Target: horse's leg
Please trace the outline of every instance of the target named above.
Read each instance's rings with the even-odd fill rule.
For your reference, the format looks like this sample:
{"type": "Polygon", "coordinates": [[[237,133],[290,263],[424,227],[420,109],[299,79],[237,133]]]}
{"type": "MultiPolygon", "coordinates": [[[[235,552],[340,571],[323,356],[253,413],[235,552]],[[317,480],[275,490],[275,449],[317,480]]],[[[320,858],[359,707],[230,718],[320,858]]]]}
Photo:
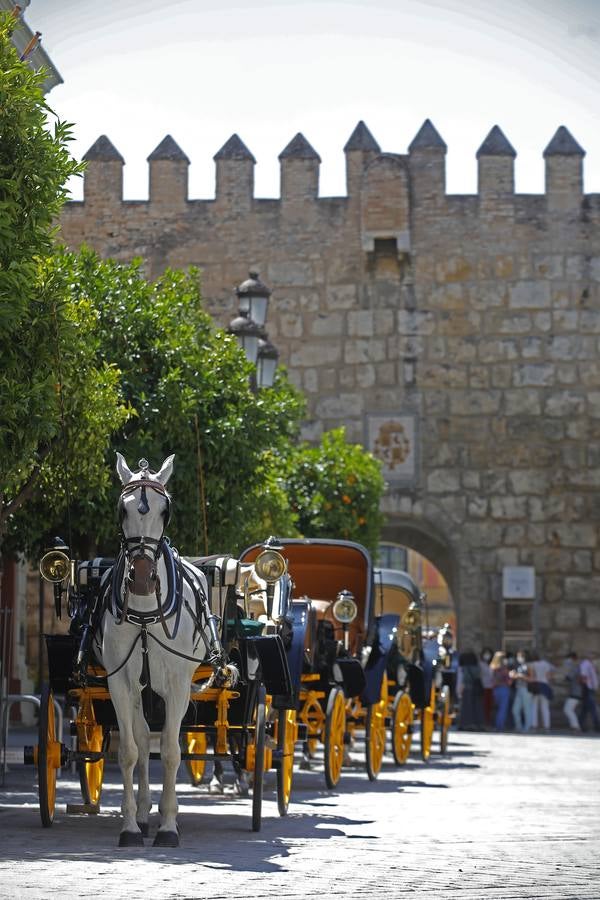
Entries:
{"type": "Polygon", "coordinates": [[[143,707],[141,703],[134,711],[133,718],[133,731],[138,750],[138,791],[136,815],[136,822],[141,831],[143,837],[147,837],[149,832],[148,820],[151,807],[151,801],[149,777],[150,729],[143,713],[143,707]]]}
{"type": "Polygon", "coordinates": [[[176,791],[176,779],[181,757],[179,739],[181,722],[186,711],[189,700],[189,679],[183,681],[184,687],[183,692],[180,685],[165,696],[165,721],[161,736],[161,756],[163,767],[163,788],[159,805],[161,823],[154,842],[154,846],[175,847],[179,845],[179,838],[177,826],[178,805],[176,791]]]}
{"type": "Polygon", "coordinates": [[[119,731],[119,751],[118,756],[123,782],[123,796],[121,809],[123,821],[118,845],[122,847],[143,845],[143,837],[136,818],[137,807],[135,798],[133,782],[133,772],[138,759],[138,748],[134,732],[134,721],[139,715],[143,715],[140,690],[134,690],[130,692],[126,679],[110,678],[110,694],[117,716],[119,731]]]}
{"type": "Polygon", "coordinates": [[[210,794],[224,794],[224,777],[223,766],[221,760],[216,759],[213,766],[213,774],[208,789],[210,794]]]}

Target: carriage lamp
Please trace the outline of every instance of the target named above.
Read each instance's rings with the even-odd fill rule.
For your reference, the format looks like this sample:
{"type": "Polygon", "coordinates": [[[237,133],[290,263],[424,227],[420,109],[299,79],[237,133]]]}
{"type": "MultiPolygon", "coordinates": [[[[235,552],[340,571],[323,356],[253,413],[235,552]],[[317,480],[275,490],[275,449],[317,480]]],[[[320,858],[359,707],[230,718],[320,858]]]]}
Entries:
{"type": "Polygon", "coordinates": [[[358,612],[358,608],[353,595],[351,591],[344,589],[337,594],[336,600],[333,605],[333,614],[336,620],[342,624],[344,637],[344,649],[349,650],[349,625],[356,617],[358,612]]]}
{"type": "Polygon", "coordinates": [[[71,560],[68,552],[69,548],[61,538],[55,538],[52,549],[48,550],[40,559],[39,570],[43,579],[53,584],[55,608],[57,618],[61,618],[62,605],[61,601],[63,591],[66,587],[69,580],[74,584],[74,560],[71,560]]]}
{"type": "Polygon", "coordinates": [[[231,321],[227,331],[236,337],[245,353],[248,360],[251,364],[256,365],[258,355],[259,343],[259,339],[264,335],[264,329],[240,310],[240,314],[231,321]]]}
{"type": "Polygon", "coordinates": [[[287,568],[286,562],[283,556],[276,550],[269,548],[262,551],[256,559],[254,565],[256,574],[267,583],[266,599],[267,615],[269,621],[272,617],[275,585],[279,578],[284,575],[287,568]]]}
{"type": "Polygon", "coordinates": [[[264,326],[266,321],[269,299],[272,291],[260,280],[258,272],[254,271],[250,271],[248,279],[243,282],[236,288],[236,292],[239,302],[240,315],[246,315],[259,326],[264,326]]]}
{"type": "Polygon", "coordinates": [[[259,388],[269,388],[273,386],[279,355],[277,348],[272,343],[266,336],[259,339],[258,346],[256,381],[259,388]]]}
{"type": "Polygon", "coordinates": [[[274,584],[285,572],[287,567],[284,557],[276,550],[269,548],[264,550],[259,554],[254,563],[256,574],[269,584],[274,584]]]}
{"type": "Polygon", "coordinates": [[[402,621],[403,626],[407,628],[415,628],[420,626],[421,622],[421,614],[419,609],[415,606],[411,604],[403,616],[402,621]]]}

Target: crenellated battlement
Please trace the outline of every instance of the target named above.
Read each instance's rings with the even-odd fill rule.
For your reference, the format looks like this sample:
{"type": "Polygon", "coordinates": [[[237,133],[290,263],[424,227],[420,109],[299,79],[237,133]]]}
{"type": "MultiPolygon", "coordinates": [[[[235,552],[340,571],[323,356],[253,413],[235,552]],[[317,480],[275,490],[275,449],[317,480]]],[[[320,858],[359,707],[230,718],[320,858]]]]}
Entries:
{"type": "MultiPolygon", "coordinates": [[[[345,146],[347,199],[354,202],[366,194],[373,197],[373,179],[386,197],[390,189],[397,196],[400,180],[410,195],[411,205],[436,208],[447,199],[445,171],[446,144],[430,120],[426,120],[409,145],[407,154],[384,153],[363,121],[359,122],[345,146]],[[380,167],[379,176],[373,177],[372,167],[380,167]],[[391,162],[394,158],[403,162],[395,167],[391,162]]],[[[571,211],[580,206],[583,195],[583,150],[565,126],[560,126],[543,152],[545,166],[547,207],[554,212],[571,211]]],[[[514,163],[517,153],[499,126],[495,124],[476,152],[478,172],[478,196],[484,210],[496,204],[501,211],[514,195],[514,163]]],[[[188,199],[188,179],[189,159],[171,136],[167,135],[149,155],[149,204],[179,211],[183,203],[201,202],[188,199]]],[[[218,204],[248,209],[256,199],[254,189],[254,168],[257,160],[238,135],[234,134],[214,156],[216,171],[215,200],[218,204]]],[[[303,134],[297,133],[279,155],[281,178],[280,201],[285,204],[303,204],[320,200],[319,183],[320,156],[303,134]]],[[[113,205],[123,201],[123,158],[106,135],[102,135],[82,158],[88,163],[84,178],[84,203],[94,206],[113,205]]]]}

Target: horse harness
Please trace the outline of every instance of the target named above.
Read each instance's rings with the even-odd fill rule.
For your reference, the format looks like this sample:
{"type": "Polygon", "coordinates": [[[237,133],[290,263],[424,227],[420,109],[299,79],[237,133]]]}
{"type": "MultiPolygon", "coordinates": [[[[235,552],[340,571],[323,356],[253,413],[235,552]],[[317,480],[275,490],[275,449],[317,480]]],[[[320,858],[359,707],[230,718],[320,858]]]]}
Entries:
{"type": "Polygon", "coordinates": [[[195,569],[181,558],[164,533],[170,519],[171,509],[170,496],[162,484],[147,477],[145,469],[142,479],[126,484],[120,495],[118,507],[121,536],[121,550],[114,566],[105,572],[100,584],[99,599],[96,608],[99,621],[105,611],[109,610],[118,625],[128,622],[140,628],[126,657],[113,672],[107,673],[107,678],[115,674],[125,666],[140,639],[142,643],[143,663],[141,681],[149,684],[148,647],[148,635],[165,650],[179,657],[199,664],[206,661],[216,670],[224,666],[225,656],[218,633],[217,618],[211,613],[204,587],[195,569]],[[150,511],[146,490],[154,490],[165,498],[167,506],[163,516],[163,531],[158,539],[139,535],[128,537],[123,532],[124,498],[137,490],[141,490],[137,511],[143,516],[150,511]],[[169,643],[177,636],[183,605],[194,622],[194,653],[201,639],[204,643],[207,656],[200,659],[181,652],[169,646],[147,629],[151,626],[160,623],[169,643]],[[136,610],[130,606],[129,597],[134,580],[134,565],[140,559],[151,563],[150,580],[155,582],[156,609],[150,611],[136,610]],[[167,574],[167,591],[163,599],[157,568],[161,555],[165,563],[167,574]],[[194,598],[195,610],[183,595],[184,581],[190,588],[194,598]],[[171,632],[167,626],[167,621],[175,615],[175,621],[171,632]],[[204,635],[204,625],[208,626],[210,641],[204,635]]]}

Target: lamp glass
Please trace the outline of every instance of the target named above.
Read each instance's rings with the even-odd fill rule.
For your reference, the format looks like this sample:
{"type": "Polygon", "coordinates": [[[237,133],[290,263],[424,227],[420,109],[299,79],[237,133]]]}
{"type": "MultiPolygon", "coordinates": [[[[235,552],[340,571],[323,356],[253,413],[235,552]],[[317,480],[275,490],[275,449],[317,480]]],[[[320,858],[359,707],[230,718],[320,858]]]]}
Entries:
{"type": "Polygon", "coordinates": [[[268,305],[268,296],[262,295],[252,295],[248,298],[249,306],[249,314],[251,319],[259,326],[264,326],[266,320],[268,305]]]}
{"type": "Polygon", "coordinates": [[[277,364],[277,359],[273,357],[259,355],[257,362],[257,383],[259,388],[269,388],[273,386],[277,364]]]}
{"type": "Polygon", "coordinates": [[[254,334],[246,334],[240,333],[238,336],[243,349],[249,362],[255,365],[257,361],[259,340],[258,336],[254,334]]]}

